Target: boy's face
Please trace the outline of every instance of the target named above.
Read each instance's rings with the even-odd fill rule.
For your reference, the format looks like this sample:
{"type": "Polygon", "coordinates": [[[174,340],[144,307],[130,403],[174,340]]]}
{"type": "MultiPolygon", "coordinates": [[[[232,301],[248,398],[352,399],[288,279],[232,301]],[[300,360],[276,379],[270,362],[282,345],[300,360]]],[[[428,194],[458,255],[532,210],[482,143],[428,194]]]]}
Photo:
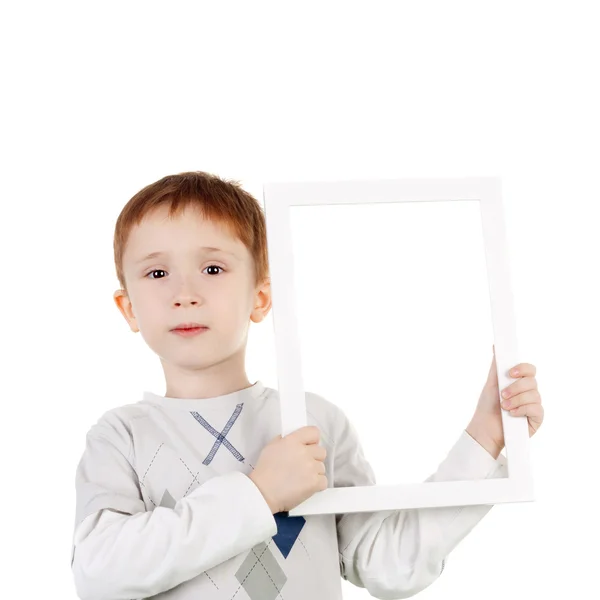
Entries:
{"type": "Polygon", "coordinates": [[[243,243],[218,224],[203,219],[197,210],[189,208],[180,217],[168,218],[168,209],[161,207],[148,215],[141,224],[131,230],[123,258],[123,269],[128,291],[119,290],[114,293],[115,302],[133,331],[139,331],[147,344],[161,359],[167,382],[167,396],[182,397],[199,397],[200,393],[210,396],[228,392],[222,389],[224,381],[237,390],[249,385],[244,370],[245,349],[250,321],[261,322],[270,310],[271,302],[269,280],[255,288],[252,256],[243,243]],[[196,322],[209,327],[207,331],[191,337],[184,337],[172,331],[178,324],[196,322]],[[203,246],[220,248],[219,253],[202,250],[203,246]],[[145,260],[148,254],[161,251],[165,254],[145,260]]]}

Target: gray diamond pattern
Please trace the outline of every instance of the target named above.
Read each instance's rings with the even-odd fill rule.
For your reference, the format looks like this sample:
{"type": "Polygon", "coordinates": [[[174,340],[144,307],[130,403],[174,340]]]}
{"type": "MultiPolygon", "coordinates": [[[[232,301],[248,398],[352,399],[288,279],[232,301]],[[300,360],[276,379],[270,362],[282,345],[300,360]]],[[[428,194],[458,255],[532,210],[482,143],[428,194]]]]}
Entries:
{"type": "Polygon", "coordinates": [[[247,593],[252,600],[275,600],[280,593],[280,591],[288,579],[268,547],[264,542],[254,547],[242,564],[236,573],[236,577],[247,593]]]}
{"type": "Polygon", "coordinates": [[[159,506],[165,507],[173,509],[175,507],[176,503],[173,497],[167,489],[166,488],[160,503],[159,506]]]}

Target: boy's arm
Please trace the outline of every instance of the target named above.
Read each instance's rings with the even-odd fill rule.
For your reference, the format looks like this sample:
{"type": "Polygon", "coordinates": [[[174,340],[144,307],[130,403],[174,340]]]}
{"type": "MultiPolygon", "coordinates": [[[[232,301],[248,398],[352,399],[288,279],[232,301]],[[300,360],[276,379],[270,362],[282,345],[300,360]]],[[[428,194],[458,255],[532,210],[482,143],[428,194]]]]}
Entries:
{"type": "MultiPolygon", "coordinates": [[[[493,505],[475,505],[475,506],[410,509],[364,513],[350,513],[336,517],[341,575],[356,586],[366,588],[372,596],[382,599],[407,598],[426,588],[438,578],[444,567],[444,559],[491,509],[493,505]]],[[[472,438],[464,430],[446,458],[426,481],[442,481],[507,477],[505,458],[501,455],[496,460],[472,438]]],[[[340,410],[340,427],[336,439],[333,487],[376,485],[374,473],[364,456],[355,429],[340,410]]]]}
{"type": "Polygon", "coordinates": [[[140,493],[137,476],[129,461],[128,435],[117,422],[100,421],[88,434],[86,448],[78,467],[76,479],[77,503],[76,529],[73,540],[72,569],[78,596],[85,600],[150,597],[172,588],[231,558],[276,534],[277,526],[272,513],[259,490],[247,476],[237,471],[212,478],[178,501],[173,508],[159,506],[147,512],[140,493]]]}

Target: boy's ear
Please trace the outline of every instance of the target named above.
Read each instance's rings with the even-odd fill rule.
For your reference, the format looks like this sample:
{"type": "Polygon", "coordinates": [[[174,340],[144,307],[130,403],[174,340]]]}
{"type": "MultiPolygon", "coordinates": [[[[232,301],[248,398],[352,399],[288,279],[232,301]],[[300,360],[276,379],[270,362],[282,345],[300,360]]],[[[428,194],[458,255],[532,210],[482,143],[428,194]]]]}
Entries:
{"type": "Polygon", "coordinates": [[[114,292],[113,298],[117,307],[129,325],[132,332],[139,332],[135,315],[134,315],[131,302],[125,290],[119,289],[114,292]]]}
{"type": "Polygon", "coordinates": [[[256,296],[255,305],[250,317],[253,322],[258,323],[262,321],[268,314],[271,308],[271,282],[270,278],[264,279],[264,281],[256,291],[256,296]]]}

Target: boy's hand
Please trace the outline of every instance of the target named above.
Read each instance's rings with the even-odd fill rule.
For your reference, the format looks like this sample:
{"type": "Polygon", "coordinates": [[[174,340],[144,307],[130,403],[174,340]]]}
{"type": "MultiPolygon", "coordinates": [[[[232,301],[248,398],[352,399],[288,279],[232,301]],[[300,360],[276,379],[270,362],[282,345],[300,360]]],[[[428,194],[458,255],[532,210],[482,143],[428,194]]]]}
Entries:
{"type": "Polygon", "coordinates": [[[327,490],[328,484],[325,472],[326,449],[318,445],[320,438],[319,428],[313,426],[305,426],[282,438],[279,434],[263,449],[254,470],[249,476],[264,496],[273,514],[289,511],[318,491],[327,490]]]}
{"type": "MultiPolygon", "coordinates": [[[[487,450],[496,459],[505,445],[501,418],[501,410],[495,352],[494,352],[491,367],[472,419],[466,431],[487,450]]],[[[536,379],[536,367],[528,363],[521,363],[509,370],[509,375],[517,379],[503,390],[502,407],[510,411],[510,416],[527,416],[530,438],[538,430],[544,420],[544,411],[536,379]],[[508,397],[503,396],[505,391],[509,393],[508,397]],[[513,370],[518,370],[518,374],[514,374],[513,370]]]]}

